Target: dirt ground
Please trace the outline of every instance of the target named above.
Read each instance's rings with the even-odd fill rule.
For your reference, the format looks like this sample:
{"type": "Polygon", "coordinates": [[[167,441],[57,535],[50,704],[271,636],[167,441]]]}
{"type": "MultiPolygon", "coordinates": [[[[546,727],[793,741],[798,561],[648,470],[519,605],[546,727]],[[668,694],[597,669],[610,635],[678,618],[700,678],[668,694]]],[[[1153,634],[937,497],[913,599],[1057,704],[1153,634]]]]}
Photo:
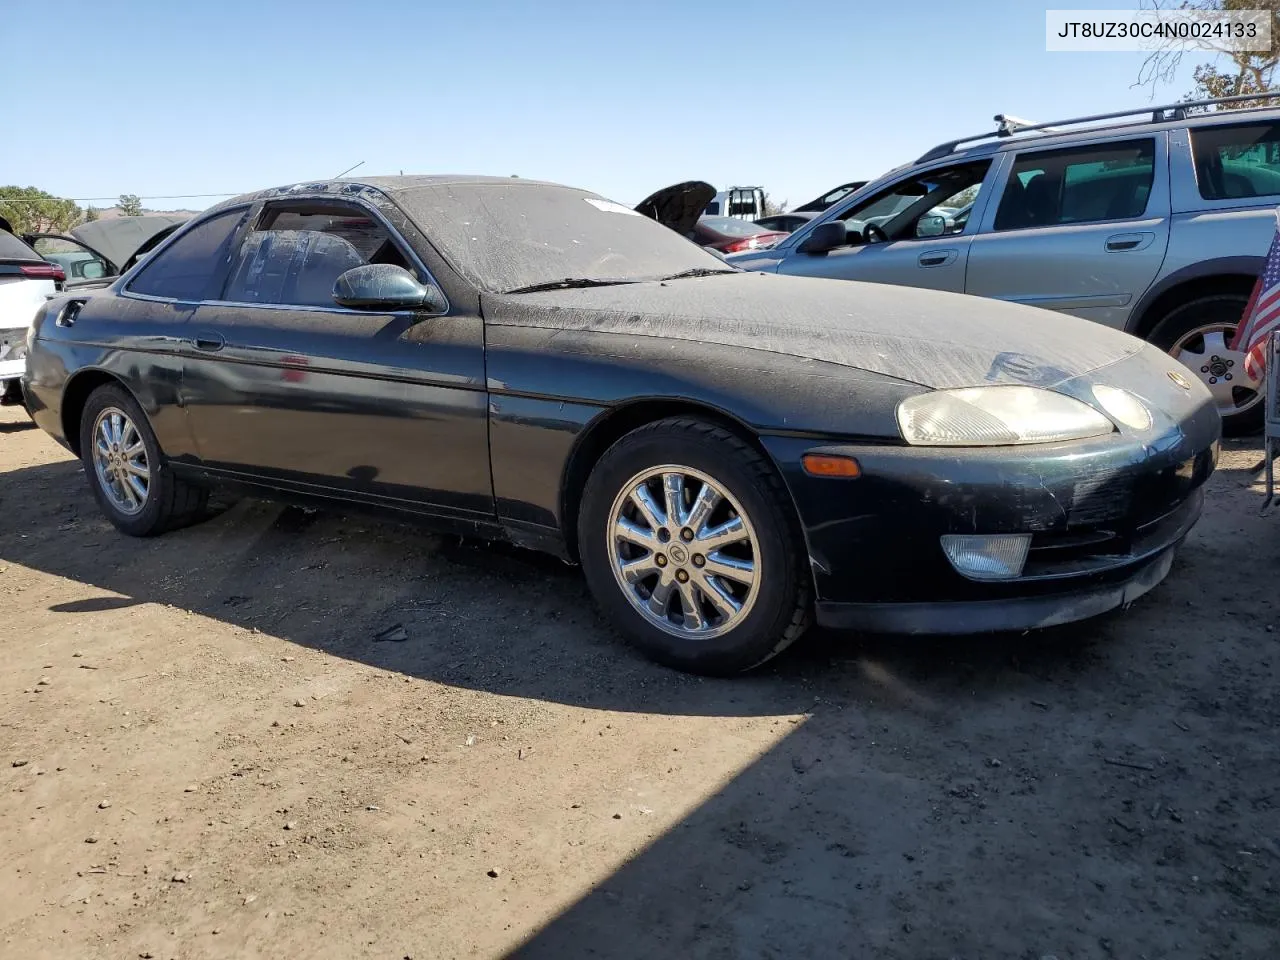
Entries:
{"type": "Polygon", "coordinates": [[[404,957],[904,958],[1270,958],[1280,955],[1280,773],[1277,751],[1279,513],[1259,519],[1258,443],[1229,445],[1200,521],[1167,582],[1123,613],[1048,634],[941,641],[815,635],[759,674],[733,681],[701,681],[648,664],[622,646],[591,610],[579,574],[551,559],[429,536],[412,527],[241,501],[203,525],[147,542],[123,538],[98,516],[77,463],[10,407],[0,418],[0,956],[19,958],[404,957]],[[377,639],[399,624],[406,640],[377,639]]]}

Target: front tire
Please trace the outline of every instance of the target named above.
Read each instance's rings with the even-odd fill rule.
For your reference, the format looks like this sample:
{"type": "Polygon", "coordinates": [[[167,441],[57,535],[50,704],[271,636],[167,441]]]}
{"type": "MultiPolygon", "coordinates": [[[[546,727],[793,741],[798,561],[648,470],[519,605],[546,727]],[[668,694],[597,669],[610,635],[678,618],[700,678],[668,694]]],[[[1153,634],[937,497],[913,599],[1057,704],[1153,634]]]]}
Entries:
{"type": "Polygon", "coordinates": [[[1261,431],[1265,414],[1263,383],[1249,379],[1244,369],[1244,353],[1225,349],[1239,326],[1248,297],[1234,294],[1221,294],[1195,299],[1173,310],[1160,321],[1149,336],[1149,341],[1167,352],[1184,365],[1207,386],[1213,395],[1223,422],[1223,433],[1229,436],[1249,435],[1261,431]]]}
{"type": "Polygon", "coordinates": [[[808,626],[811,589],[802,540],[786,490],[769,461],[734,434],[718,426],[691,418],[672,418],[646,425],[621,438],[599,459],[587,482],[579,516],[579,551],[588,585],[599,606],[625,637],[654,660],[685,671],[711,675],[733,675],[758,666],[792,644],[808,626]]]}
{"type": "Polygon", "coordinates": [[[81,414],[80,435],[81,459],[94,496],[103,512],[115,527],[125,534],[137,537],[153,536],[192,522],[203,515],[208,491],[176,478],[165,462],[157,441],[144,412],[131,395],[119,385],[101,386],[91,394],[81,414]]]}

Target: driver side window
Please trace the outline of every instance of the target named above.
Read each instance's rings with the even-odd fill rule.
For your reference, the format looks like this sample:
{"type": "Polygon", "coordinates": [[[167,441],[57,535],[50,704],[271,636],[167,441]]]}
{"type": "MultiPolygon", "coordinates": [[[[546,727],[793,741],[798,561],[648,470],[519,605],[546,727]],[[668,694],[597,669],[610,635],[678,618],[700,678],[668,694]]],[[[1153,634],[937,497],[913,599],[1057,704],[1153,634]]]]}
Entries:
{"type": "Polygon", "coordinates": [[[347,270],[368,264],[389,264],[409,269],[408,262],[381,224],[357,208],[348,209],[324,204],[269,206],[261,225],[245,237],[221,299],[230,302],[334,309],[333,293],[336,280],[347,270]]]}
{"type": "Polygon", "coordinates": [[[968,222],[970,211],[980,192],[983,180],[991,166],[990,159],[936,170],[902,181],[853,207],[842,217],[849,245],[952,235],[963,232],[968,222]]]}

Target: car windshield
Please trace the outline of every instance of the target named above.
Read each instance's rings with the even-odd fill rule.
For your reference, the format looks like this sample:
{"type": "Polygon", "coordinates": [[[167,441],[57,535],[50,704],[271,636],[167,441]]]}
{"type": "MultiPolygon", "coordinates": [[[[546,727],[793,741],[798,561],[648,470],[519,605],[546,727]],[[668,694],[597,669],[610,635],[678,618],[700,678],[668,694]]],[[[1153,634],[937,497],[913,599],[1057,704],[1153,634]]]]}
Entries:
{"type": "Polygon", "coordinates": [[[514,180],[510,182],[464,182],[416,186],[395,192],[396,199],[425,232],[450,264],[481,291],[500,293],[570,280],[629,281],[653,280],[700,270],[726,272],[733,268],[671,230],[627,207],[577,189],[514,180]]]}
{"type": "Polygon", "coordinates": [[[747,237],[767,232],[770,229],[749,221],[726,217],[705,217],[700,219],[700,223],[711,230],[726,236],[747,237]]]}

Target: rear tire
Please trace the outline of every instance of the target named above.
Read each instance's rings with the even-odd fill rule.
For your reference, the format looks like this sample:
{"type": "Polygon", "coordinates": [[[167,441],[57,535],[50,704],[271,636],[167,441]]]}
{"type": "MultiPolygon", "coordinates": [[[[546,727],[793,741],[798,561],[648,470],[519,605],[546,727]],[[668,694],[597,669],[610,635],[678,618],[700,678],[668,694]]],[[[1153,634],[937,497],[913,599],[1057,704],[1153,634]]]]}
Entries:
{"type": "Polygon", "coordinates": [[[1248,385],[1227,387],[1227,383],[1236,384],[1245,377],[1242,367],[1243,354],[1231,353],[1227,357],[1216,345],[1219,340],[1229,342],[1241,321],[1248,297],[1237,294],[1221,294],[1198,298],[1170,311],[1150,333],[1148,340],[1178,359],[1215,394],[1223,422],[1223,433],[1228,436],[1250,435],[1262,430],[1265,413],[1264,396],[1260,385],[1250,398],[1248,385]],[[1222,371],[1216,368],[1227,358],[1234,364],[1222,371]],[[1218,365],[1213,362],[1215,357],[1221,358],[1218,365]]]}
{"type": "Polygon", "coordinates": [[[20,382],[17,378],[0,382],[0,406],[25,405],[20,382]]]}
{"type": "Polygon", "coordinates": [[[803,542],[787,492],[771,463],[737,436],[718,426],[693,418],[672,418],[646,425],[624,436],[605,452],[588,477],[579,517],[579,553],[589,588],[603,612],[629,641],[658,662],[685,671],[710,675],[734,675],[760,665],[793,643],[809,625],[811,585],[803,542]],[[673,488],[680,515],[674,519],[667,491],[673,488]]]}
{"type": "Polygon", "coordinates": [[[122,386],[106,385],[95,390],[89,397],[81,414],[80,433],[81,460],[93,494],[104,514],[123,533],[137,537],[153,536],[199,520],[205,515],[208,491],[175,477],[166,462],[145,413],[130,394],[122,386]]]}

